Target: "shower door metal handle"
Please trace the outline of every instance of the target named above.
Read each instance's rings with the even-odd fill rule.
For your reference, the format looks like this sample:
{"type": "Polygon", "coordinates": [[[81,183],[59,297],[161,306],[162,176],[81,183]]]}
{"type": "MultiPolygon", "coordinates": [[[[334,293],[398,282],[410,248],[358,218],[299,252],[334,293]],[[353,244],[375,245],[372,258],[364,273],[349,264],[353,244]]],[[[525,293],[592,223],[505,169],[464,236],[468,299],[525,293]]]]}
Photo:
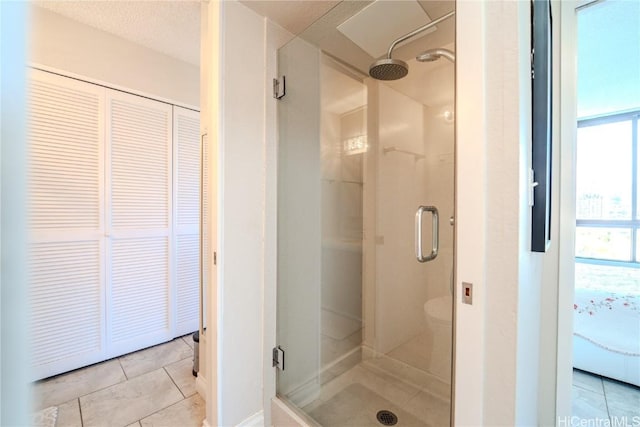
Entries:
{"type": "Polygon", "coordinates": [[[415,221],[415,237],[416,259],[422,263],[430,261],[436,258],[438,254],[439,242],[439,236],[438,232],[439,226],[439,217],[437,208],[434,206],[420,206],[416,212],[415,221]],[[430,254],[424,257],[422,243],[422,221],[424,212],[431,212],[432,216],[432,249],[430,254]]]}

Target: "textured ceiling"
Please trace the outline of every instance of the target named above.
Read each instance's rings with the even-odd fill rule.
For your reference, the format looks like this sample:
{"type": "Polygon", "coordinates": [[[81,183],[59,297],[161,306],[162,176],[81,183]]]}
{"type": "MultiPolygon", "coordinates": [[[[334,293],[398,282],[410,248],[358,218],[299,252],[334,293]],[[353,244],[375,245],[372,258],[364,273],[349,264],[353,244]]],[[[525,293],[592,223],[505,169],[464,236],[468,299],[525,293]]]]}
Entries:
{"type": "Polygon", "coordinates": [[[302,1],[280,0],[240,0],[241,3],[253,10],[258,14],[268,18],[293,34],[297,35],[340,2],[333,0],[306,0],[302,1]]]}
{"type": "MultiPolygon", "coordinates": [[[[374,59],[370,54],[366,52],[338,30],[338,26],[370,4],[371,0],[350,0],[339,3],[324,15],[306,28],[299,36],[308,42],[341,61],[357,69],[367,76],[369,68],[374,59]]],[[[393,57],[397,59],[408,60],[426,49],[443,46],[453,42],[455,31],[455,19],[448,19],[436,26],[437,30],[424,36],[418,36],[413,38],[405,44],[397,47],[393,53],[393,57]]],[[[455,5],[454,0],[438,1],[417,1],[423,10],[433,19],[439,18],[454,9],[455,5]]],[[[372,25],[370,31],[375,32],[379,29],[372,25]]],[[[386,0],[390,3],[397,0],[386,0]]],[[[388,40],[389,45],[394,40],[388,40]]]]}
{"type": "Polygon", "coordinates": [[[74,20],[123,38],[151,49],[194,65],[199,65],[200,59],[200,2],[191,0],[151,1],[134,1],[122,0],[102,1],[82,0],[84,1],[40,0],[33,3],[37,5],[74,20]]]}

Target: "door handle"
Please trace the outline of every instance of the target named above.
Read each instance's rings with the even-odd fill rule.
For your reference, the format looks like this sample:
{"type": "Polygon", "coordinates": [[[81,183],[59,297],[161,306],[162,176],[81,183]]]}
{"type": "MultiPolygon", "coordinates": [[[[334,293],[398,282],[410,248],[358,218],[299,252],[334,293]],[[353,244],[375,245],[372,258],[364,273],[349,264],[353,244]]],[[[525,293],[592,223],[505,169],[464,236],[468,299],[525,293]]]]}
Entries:
{"type": "Polygon", "coordinates": [[[438,254],[439,242],[439,236],[438,232],[439,228],[439,217],[437,208],[434,206],[420,206],[416,212],[415,221],[415,243],[416,257],[417,261],[422,263],[430,261],[436,258],[438,254]],[[423,252],[422,241],[422,227],[423,213],[425,212],[431,212],[432,216],[432,249],[429,255],[425,256],[423,252]]]}

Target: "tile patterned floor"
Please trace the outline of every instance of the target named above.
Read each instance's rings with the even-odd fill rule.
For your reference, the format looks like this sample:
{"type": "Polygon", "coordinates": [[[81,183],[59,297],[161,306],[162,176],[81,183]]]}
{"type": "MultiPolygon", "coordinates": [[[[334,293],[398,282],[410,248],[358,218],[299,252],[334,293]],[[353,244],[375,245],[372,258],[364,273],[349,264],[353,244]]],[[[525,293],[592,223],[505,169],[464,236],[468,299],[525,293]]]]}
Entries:
{"type": "MultiPolygon", "coordinates": [[[[442,426],[449,425],[449,405],[445,397],[448,392],[444,384],[439,384],[437,379],[417,376],[415,370],[406,368],[407,372],[403,372],[402,365],[385,358],[365,360],[343,374],[323,385],[318,399],[303,407],[302,411],[323,427],[365,426],[378,425],[372,422],[378,410],[389,409],[398,415],[399,420],[397,426],[442,426]]],[[[640,418],[640,388],[574,369],[573,392],[573,416],[578,418],[570,421],[568,425],[613,425],[626,426],[637,425],[640,418]]]]}
{"type": "MultiPolygon", "coordinates": [[[[636,425],[640,417],[640,388],[638,387],[586,372],[574,369],[573,376],[572,399],[572,415],[586,421],[584,425],[591,420],[595,423],[600,420],[610,420],[610,425],[636,425]]],[[[605,425],[602,421],[600,425],[605,425]]]]}
{"type": "MultiPolygon", "coordinates": [[[[57,427],[119,426],[124,427],[175,426],[184,427],[200,427],[205,416],[204,400],[195,391],[195,379],[192,375],[192,341],[190,335],[160,345],[35,383],[33,387],[34,412],[54,405],[58,407],[57,427]]],[[[442,390],[434,394],[438,387],[417,381],[414,374],[404,379],[401,371],[390,374],[391,368],[378,361],[372,360],[363,362],[324,385],[318,399],[302,409],[324,426],[369,425],[378,409],[390,409],[399,415],[399,426],[405,425],[436,426],[448,424],[448,402],[437,395],[447,391],[442,390]]],[[[574,369],[573,382],[573,416],[586,420],[610,419],[612,425],[625,419],[630,422],[640,416],[640,388],[574,369]]]]}
{"type": "Polygon", "coordinates": [[[32,390],[35,411],[52,406],[58,406],[57,427],[119,426],[124,427],[174,426],[178,427],[200,427],[205,416],[204,400],[196,393],[195,378],[192,374],[193,343],[190,334],[169,342],[84,368],[34,383],[32,390]]]}

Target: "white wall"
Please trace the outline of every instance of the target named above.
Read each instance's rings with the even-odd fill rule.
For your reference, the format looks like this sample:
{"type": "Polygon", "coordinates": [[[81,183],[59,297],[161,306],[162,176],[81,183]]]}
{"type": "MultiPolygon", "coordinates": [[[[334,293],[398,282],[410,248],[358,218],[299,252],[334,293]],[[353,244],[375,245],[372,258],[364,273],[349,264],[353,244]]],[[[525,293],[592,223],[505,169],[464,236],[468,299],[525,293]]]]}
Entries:
{"type": "Polygon", "coordinates": [[[238,2],[207,2],[208,26],[212,30],[208,39],[211,58],[207,59],[208,67],[202,70],[210,81],[208,130],[210,147],[218,149],[218,173],[210,178],[217,189],[218,214],[217,223],[218,272],[217,284],[212,282],[208,302],[210,307],[207,358],[200,363],[209,364],[206,425],[237,425],[246,420],[258,423],[261,417],[268,423],[270,419],[271,400],[275,395],[275,370],[271,365],[271,350],[276,344],[276,326],[277,170],[277,101],[271,97],[271,79],[277,75],[276,51],[292,38],[291,34],[256,14],[238,2]]]}
{"type": "Polygon", "coordinates": [[[199,106],[199,95],[200,72],[199,67],[170,57],[108,33],[80,23],[45,9],[32,5],[29,26],[29,56],[28,61],[34,65],[38,65],[65,72],[73,76],[88,78],[129,90],[192,108],[199,106]]]}
{"type": "Polygon", "coordinates": [[[484,410],[485,346],[485,312],[486,254],[484,250],[487,238],[487,225],[486,176],[488,167],[486,158],[487,140],[485,129],[488,114],[486,108],[485,82],[487,78],[484,39],[486,29],[485,6],[482,2],[458,2],[456,13],[456,52],[457,56],[456,71],[456,216],[456,287],[454,291],[455,333],[455,373],[454,400],[455,408],[454,419],[455,425],[467,426],[482,425],[484,410]],[[461,281],[474,283],[473,305],[461,305],[459,298],[461,281]]]}
{"type": "MultiPolygon", "coordinates": [[[[537,370],[540,340],[536,336],[540,313],[538,289],[540,284],[539,259],[527,251],[527,209],[524,205],[526,190],[523,181],[528,149],[526,70],[522,70],[528,43],[526,28],[528,4],[504,2],[459,2],[457,12],[457,177],[457,293],[462,281],[474,282],[474,306],[464,305],[456,298],[457,321],[456,344],[456,425],[501,425],[534,424],[538,378],[525,369],[537,370]],[[532,298],[533,304],[524,304],[526,298],[532,298]]],[[[275,257],[273,253],[275,238],[275,159],[274,108],[264,81],[265,65],[272,68],[278,37],[268,35],[270,26],[238,3],[224,2],[224,94],[222,140],[225,170],[221,171],[222,213],[221,259],[220,366],[220,411],[219,424],[234,424],[267,407],[267,402],[275,393],[275,373],[265,355],[275,341],[275,257]],[[245,213],[250,199],[252,213],[259,217],[266,206],[265,225],[245,213]],[[247,253],[256,254],[251,263],[235,262],[247,253]],[[236,247],[242,241],[243,253],[236,247]]]]}
{"type": "Polygon", "coordinates": [[[456,355],[456,425],[538,425],[538,387],[540,382],[549,381],[551,373],[538,371],[540,355],[540,334],[542,271],[542,260],[548,256],[529,253],[530,211],[527,205],[526,173],[530,163],[530,96],[528,54],[529,42],[529,4],[517,2],[459,2],[457,12],[458,73],[457,82],[457,292],[461,281],[474,282],[474,306],[463,305],[457,300],[456,355]]]}
{"type": "Polygon", "coordinates": [[[218,298],[218,420],[209,420],[210,425],[235,425],[262,409],[262,393],[263,357],[268,357],[262,350],[263,273],[264,257],[263,239],[264,233],[264,220],[265,106],[267,91],[264,79],[265,61],[265,38],[264,19],[237,2],[222,2],[221,7],[221,88],[221,115],[219,148],[220,158],[219,183],[218,298]]]}

